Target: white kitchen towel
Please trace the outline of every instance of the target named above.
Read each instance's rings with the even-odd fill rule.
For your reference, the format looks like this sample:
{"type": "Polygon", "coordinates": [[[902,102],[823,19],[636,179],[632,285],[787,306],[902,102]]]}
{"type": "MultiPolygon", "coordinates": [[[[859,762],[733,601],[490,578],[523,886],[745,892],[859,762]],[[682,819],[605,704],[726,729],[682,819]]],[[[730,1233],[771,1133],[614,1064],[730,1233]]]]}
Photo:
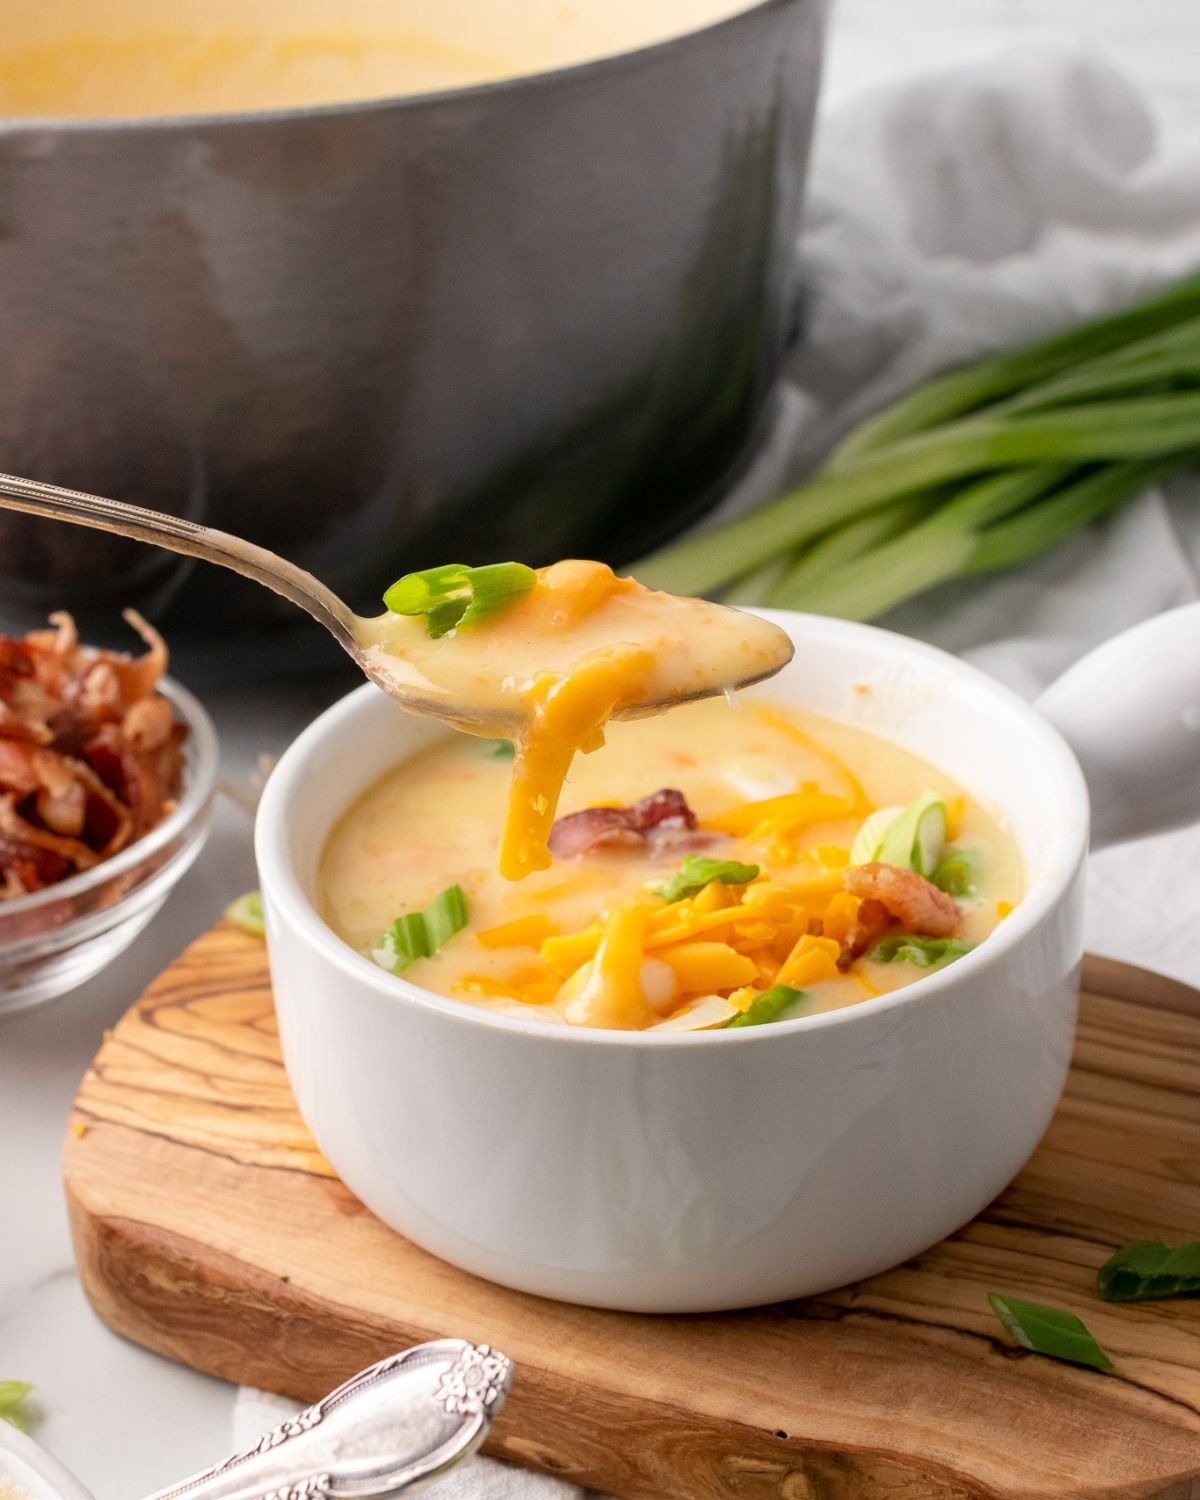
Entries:
{"type": "MultiPolygon", "coordinates": [[[[783,412],[770,446],[719,512],[727,516],[779,491],[788,479],[803,475],[851,422],[938,369],[1026,340],[1125,303],[1200,264],[1200,113],[1195,137],[1163,140],[1139,95],[1110,63],[1074,48],[1026,44],[982,64],[920,78],[863,96],[823,119],[816,142],[806,219],[798,249],[809,291],[807,335],[791,362],[783,412]]],[[[1148,494],[1111,520],[1011,574],[946,587],[894,613],[886,623],[963,655],[1031,697],[1092,645],[1126,625],[1200,594],[1200,492],[1190,479],[1148,494]]],[[[1147,840],[1135,857],[1113,852],[1091,861],[1090,946],[1200,982],[1192,917],[1200,885],[1200,832],[1147,840]]],[[[579,1500],[579,1488],[476,1458],[427,1491],[443,1500],[579,1500]]],[[[242,1391],[236,1410],[238,1442],[251,1439],[291,1407],[259,1392],[242,1391]]]]}
{"type": "MultiPolygon", "coordinates": [[[[941,369],[1045,334],[1133,301],[1173,277],[1200,268],[1200,107],[1194,132],[1165,139],[1138,93],[1111,63],[1090,52],[1049,42],[1011,47],[981,64],[919,78],[862,96],[823,120],[816,143],[806,218],[798,249],[810,295],[807,334],[792,359],[784,414],[767,451],[717,515],[737,514],[806,474],[853,422],[941,369]]],[[[1092,646],[1141,619],[1200,596],[1200,483],[1190,477],[1151,491],[1109,520],[1014,571],[941,587],[879,622],[962,655],[1031,698],[1092,646]]],[[[1200,831],[1147,839],[1135,852],[1109,851],[1090,861],[1087,938],[1090,948],[1200,983],[1200,964],[1191,916],[1200,901],[1200,831]]]]}

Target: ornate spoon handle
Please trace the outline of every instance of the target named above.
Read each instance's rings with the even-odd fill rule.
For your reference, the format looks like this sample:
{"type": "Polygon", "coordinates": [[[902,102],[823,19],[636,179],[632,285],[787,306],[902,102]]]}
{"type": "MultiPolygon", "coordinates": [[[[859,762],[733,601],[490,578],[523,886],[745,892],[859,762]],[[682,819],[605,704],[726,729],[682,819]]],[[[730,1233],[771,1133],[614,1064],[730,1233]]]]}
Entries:
{"type": "Polygon", "coordinates": [[[513,1364],[489,1346],[449,1339],[422,1344],[375,1364],[261,1438],[255,1447],[147,1500],[341,1500],[364,1500],[395,1495],[448,1469],[481,1446],[512,1382],[513,1364]]]}

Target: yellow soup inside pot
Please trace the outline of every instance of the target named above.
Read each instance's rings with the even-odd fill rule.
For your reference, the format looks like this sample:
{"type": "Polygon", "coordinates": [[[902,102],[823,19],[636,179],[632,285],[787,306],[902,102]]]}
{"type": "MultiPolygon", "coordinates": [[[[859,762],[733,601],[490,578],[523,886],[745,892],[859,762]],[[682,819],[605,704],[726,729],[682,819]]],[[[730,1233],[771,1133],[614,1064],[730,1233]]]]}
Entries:
{"type": "Polygon", "coordinates": [[[457,884],[465,897],[467,920],[435,953],[407,964],[404,977],[437,993],[490,1010],[548,1022],[625,1029],[726,1027],[767,995],[793,997],[773,1019],[840,1008],[913,981],[986,938],[1022,896],[1023,878],[1016,845],[1001,821],[943,773],[893,744],[851,727],[757,697],[692,703],[661,716],[609,725],[605,747],[573,763],[559,807],[550,864],[514,885],[495,868],[511,765],[493,743],[450,734],[401,763],[366,793],[335,827],[320,862],[320,905],[329,925],[358,952],[376,956],[388,925],[457,884]],[[914,870],[895,870],[851,854],[867,819],[884,808],[902,810],[923,798],[945,811],[944,838],[933,853],[952,896],[914,870]],[[727,876],[691,886],[673,877],[713,868],[694,860],[715,860],[727,876]],[[636,807],[674,810],[674,815],[639,828],[636,807]]]}
{"type": "Polygon", "coordinates": [[[491,0],[212,0],[186,5],[168,0],[7,0],[0,46],[0,115],[44,117],[130,117],[285,108],[431,92],[562,67],[647,45],[706,25],[749,7],[742,0],[528,0],[503,5],[491,0]]]}

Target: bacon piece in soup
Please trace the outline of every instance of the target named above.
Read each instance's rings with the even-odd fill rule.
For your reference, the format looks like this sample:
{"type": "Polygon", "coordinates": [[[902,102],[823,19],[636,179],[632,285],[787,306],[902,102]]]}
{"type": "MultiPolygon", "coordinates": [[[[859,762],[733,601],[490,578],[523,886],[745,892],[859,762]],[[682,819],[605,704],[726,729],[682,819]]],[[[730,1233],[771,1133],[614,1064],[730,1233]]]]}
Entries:
{"type": "Polygon", "coordinates": [[[576,857],[602,847],[648,848],[655,853],[682,847],[696,847],[711,841],[710,836],[697,833],[697,819],[682,793],[672,788],[663,788],[627,807],[592,807],[559,819],[555,822],[548,841],[550,850],[559,857],[576,857]]]}
{"type": "Polygon", "coordinates": [[[954,899],[913,870],[883,863],[871,862],[848,870],[845,879],[845,889],[865,902],[879,902],[908,932],[935,937],[949,936],[959,923],[961,912],[954,899]]]}

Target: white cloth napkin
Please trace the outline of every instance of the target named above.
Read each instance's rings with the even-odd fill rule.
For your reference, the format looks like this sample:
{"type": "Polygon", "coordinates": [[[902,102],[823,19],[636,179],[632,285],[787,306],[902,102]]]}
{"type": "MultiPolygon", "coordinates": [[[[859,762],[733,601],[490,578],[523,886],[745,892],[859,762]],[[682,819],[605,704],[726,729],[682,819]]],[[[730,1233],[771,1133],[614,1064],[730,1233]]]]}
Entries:
{"type": "MultiPolygon", "coordinates": [[[[719,513],[726,516],[778,492],[788,478],[804,473],[852,421],[940,368],[1028,339],[1125,302],[1200,264],[1200,137],[1163,141],[1137,92],[1109,64],[1078,50],[1026,44],[983,64],[925,77],[861,97],[824,120],[817,140],[806,221],[798,249],[811,291],[807,336],[792,362],[782,419],[768,448],[719,513]]],[[[1200,595],[1200,508],[1195,480],[1150,493],[1103,525],[1010,574],[943,589],[894,613],[886,624],[954,650],[1031,697],[1082,653],[1120,628],[1200,595]]],[[[1187,832],[1148,840],[1136,852],[1103,854],[1091,861],[1089,935],[1092,948],[1200,982],[1200,949],[1191,930],[1200,882],[1200,832],[1187,832]]],[[[579,1488],[476,1458],[429,1488],[441,1500],[579,1500],[579,1488]]],[[[242,1391],[236,1409],[237,1441],[252,1439],[292,1407],[260,1392],[242,1391]]]]}

